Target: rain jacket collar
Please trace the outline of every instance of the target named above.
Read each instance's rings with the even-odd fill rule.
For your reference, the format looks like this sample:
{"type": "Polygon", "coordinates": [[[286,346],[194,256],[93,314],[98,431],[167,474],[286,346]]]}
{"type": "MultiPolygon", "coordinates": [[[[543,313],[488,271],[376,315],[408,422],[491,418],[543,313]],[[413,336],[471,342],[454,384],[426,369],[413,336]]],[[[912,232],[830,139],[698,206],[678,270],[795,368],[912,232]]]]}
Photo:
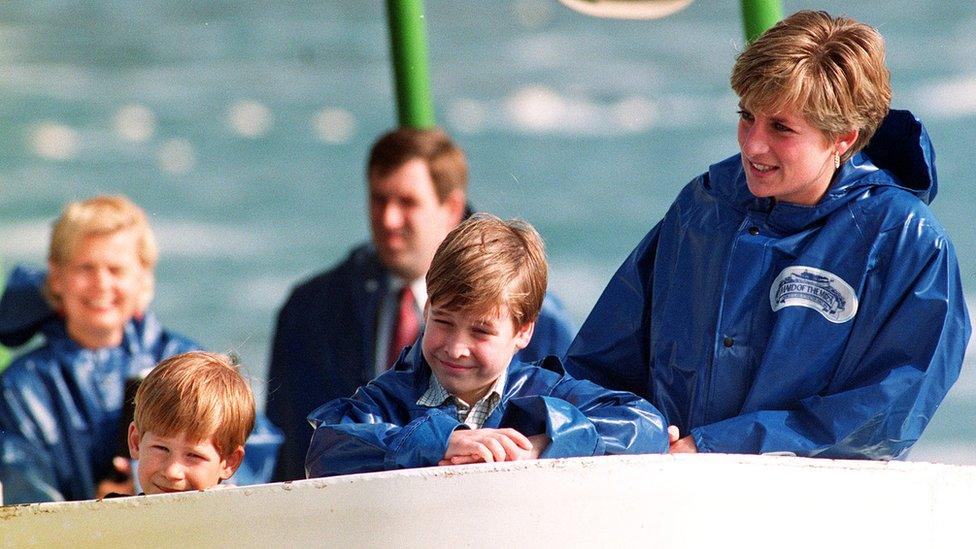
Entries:
{"type": "MultiPolygon", "coordinates": [[[[38,334],[42,334],[51,345],[52,349],[61,354],[73,355],[84,350],[68,336],[63,320],[50,306],[41,293],[47,271],[21,265],[14,268],[0,301],[0,343],[13,347],[22,345],[38,334]]],[[[149,350],[163,337],[163,329],[152,312],[147,312],[142,318],[129,320],[124,329],[123,341],[120,347],[133,356],[149,350]]]]}
{"type": "Polygon", "coordinates": [[[935,152],[928,134],[918,119],[907,110],[891,110],[864,150],[857,153],[841,166],[824,196],[815,206],[804,206],[776,202],[770,198],[758,198],[751,194],[746,184],[740,154],[710,166],[704,186],[719,200],[741,213],[760,212],[767,215],[767,224],[786,233],[800,230],[822,221],[835,211],[862,197],[863,193],[877,187],[890,186],[900,188],[915,195],[926,204],[930,204],[937,192],[937,174],[935,166],[935,152]]]}

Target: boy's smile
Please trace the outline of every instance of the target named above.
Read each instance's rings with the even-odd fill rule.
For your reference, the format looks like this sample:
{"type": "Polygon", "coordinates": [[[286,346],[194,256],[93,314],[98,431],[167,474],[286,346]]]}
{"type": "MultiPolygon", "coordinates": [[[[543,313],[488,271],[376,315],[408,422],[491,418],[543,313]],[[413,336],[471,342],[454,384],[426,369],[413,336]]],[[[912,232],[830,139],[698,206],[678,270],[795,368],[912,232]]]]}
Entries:
{"type": "Polygon", "coordinates": [[[139,482],[145,494],[153,494],[179,492],[210,488],[233,475],[243,456],[243,448],[239,448],[226,458],[222,458],[212,441],[194,442],[188,441],[183,433],[172,436],[161,436],[149,431],[141,435],[132,423],[129,429],[129,447],[132,458],[139,460],[138,469],[139,482]]]}
{"type": "Polygon", "coordinates": [[[515,327],[507,305],[503,303],[494,313],[480,318],[457,311],[451,311],[429,303],[425,311],[426,323],[422,344],[423,355],[438,380],[449,393],[469,404],[474,404],[486,394],[493,383],[504,373],[514,354],[525,347],[531,339],[534,323],[529,323],[519,328],[515,327]]]}

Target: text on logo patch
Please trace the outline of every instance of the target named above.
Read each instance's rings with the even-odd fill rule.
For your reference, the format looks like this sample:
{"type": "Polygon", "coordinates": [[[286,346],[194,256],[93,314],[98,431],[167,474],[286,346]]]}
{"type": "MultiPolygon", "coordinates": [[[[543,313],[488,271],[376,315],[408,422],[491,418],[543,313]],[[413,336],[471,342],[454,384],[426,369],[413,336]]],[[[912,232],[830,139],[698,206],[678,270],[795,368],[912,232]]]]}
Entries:
{"type": "Polygon", "coordinates": [[[774,281],[770,289],[770,303],[773,311],[792,306],[806,307],[817,311],[831,323],[844,323],[853,318],[857,310],[858,304],[853,288],[839,277],[825,270],[806,266],[790,266],[782,270],[774,281]]]}

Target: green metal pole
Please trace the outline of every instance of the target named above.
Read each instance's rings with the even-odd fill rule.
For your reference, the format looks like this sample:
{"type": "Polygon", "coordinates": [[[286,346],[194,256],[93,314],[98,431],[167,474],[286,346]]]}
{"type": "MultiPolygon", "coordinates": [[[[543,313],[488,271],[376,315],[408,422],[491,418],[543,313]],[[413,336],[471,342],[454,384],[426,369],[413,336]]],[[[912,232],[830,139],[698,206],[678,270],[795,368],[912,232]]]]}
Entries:
{"type": "Polygon", "coordinates": [[[780,0],[741,0],[744,30],[747,42],[752,42],[769,28],[782,19],[782,9],[780,0]]]}
{"type": "Polygon", "coordinates": [[[420,128],[428,128],[435,125],[427,57],[425,20],[422,0],[387,0],[389,30],[398,108],[399,125],[420,128]]]}

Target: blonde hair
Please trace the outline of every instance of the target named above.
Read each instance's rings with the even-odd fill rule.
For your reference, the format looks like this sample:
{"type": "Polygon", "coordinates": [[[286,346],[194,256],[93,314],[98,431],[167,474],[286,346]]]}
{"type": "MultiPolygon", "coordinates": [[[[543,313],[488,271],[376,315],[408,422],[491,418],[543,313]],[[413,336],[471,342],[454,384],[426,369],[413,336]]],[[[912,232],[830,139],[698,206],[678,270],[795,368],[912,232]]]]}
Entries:
{"type": "Polygon", "coordinates": [[[143,434],[149,432],[162,436],[172,436],[182,433],[190,441],[211,441],[222,457],[226,457],[243,445],[255,424],[255,403],[250,387],[230,358],[222,354],[196,351],[173,356],[159,363],[139,386],[135,398],[134,422],[138,431],[143,434]]]}
{"type": "Polygon", "coordinates": [[[48,258],[53,263],[62,265],[70,261],[78,241],[90,235],[106,235],[129,229],[135,230],[139,236],[137,249],[140,262],[148,269],[154,268],[158,257],[157,245],[143,210],[126,197],[119,195],[115,196],[101,195],[82,201],[71,202],[67,205],[58,219],[54,222],[48,258]]]}
{"type": "Polygon", "coordinates": [[[885,64],[884,40],[876,29],[845,17],[833,17],[822,11],[800,11],[779,22],[746,48],[737,58],[731,76],[731,85],[746,109],[774,113],[790,109],[796,110],[810,123],[831,138],[855,129],[859,131],[858,137],[841,158],[845,160],[865,146],[887,114],[891,101],[890,76],[885,64]]]}
{"type": "Polygon", "coordinates": [[[504,303],[508,306],[514,325],[519,328],[536,319],[541,308],[547,285],[547,265],[543,242],[537,231],[527,222],[516,220],[504,221],[490,214],[475,214],[450,232],[438,248],[426,277],[429,303],[452,310],[463,310],[479,316],[490,316],[504,303]]]}
{"type": "MultiPolygon", "coordinates": [[[[68,204],[53,224],[52,232],[48,255],[49,262],[55,265],[65,265],[70,262],[80,241],[92,235],[109,235],[128,230],[134,231],[137,239],[137,254],[140,262],[146,271],[145,288],[140,299],[140,309],[144,309],[152,299],[154,282],[152,273],[158,258],[158,248],[144,211],[125,196],[118,195],[114,196],[102,195],[82,201],[76,201],[68,204]]],[[[44,294],[55,308],[60,307],[60,297],[51,292],[50,283],[45,282],[44,294]]]]}

